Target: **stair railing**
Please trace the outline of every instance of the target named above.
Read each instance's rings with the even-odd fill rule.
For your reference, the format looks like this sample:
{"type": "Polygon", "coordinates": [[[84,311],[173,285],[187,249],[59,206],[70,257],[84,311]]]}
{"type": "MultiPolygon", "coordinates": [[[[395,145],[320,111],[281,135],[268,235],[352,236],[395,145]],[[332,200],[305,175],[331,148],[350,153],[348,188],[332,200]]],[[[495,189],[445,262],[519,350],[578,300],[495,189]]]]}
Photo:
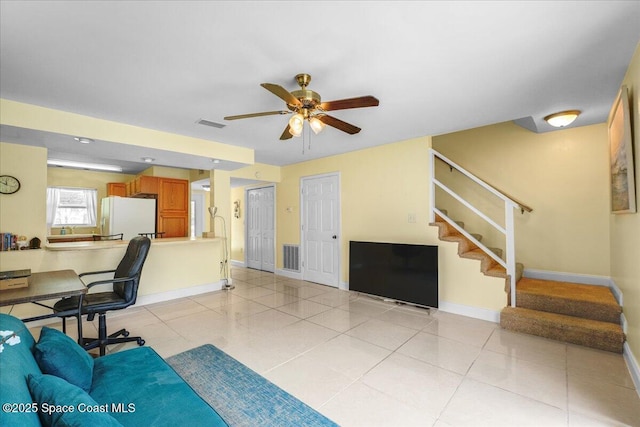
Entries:
{"type": "Polygon", "coordinates": [[[430,148],[431,178],[430,205],[430,222],[435,222],[436,213],[443,218],[458,231],[482,249],[506,270],[509,279],[510,289],[510,303],[512,307],[516,307],[516,271],[515,248],[514,209],[519,209],[521,213],[533,211],[530,207],[516,200],[484,181],[435,150],[430,148]],[[453,221],[436,207],[436,187],[441,189],[487,222],[505,236],[505,260],[499,257],[453,221]],[[456,170],[495,196],[503,202],[505,223],[504,227],[497,223],[435,177],[435,171],[436,159],[444,162],[451,168],[456,170]]]}

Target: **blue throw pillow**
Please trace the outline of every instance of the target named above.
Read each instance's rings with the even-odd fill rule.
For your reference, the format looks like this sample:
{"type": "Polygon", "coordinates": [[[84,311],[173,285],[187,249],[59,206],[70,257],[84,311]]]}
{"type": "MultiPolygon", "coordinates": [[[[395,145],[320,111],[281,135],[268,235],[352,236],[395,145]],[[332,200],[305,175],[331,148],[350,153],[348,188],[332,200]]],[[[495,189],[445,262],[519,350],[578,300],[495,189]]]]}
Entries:
{"type": "Polygon", "coordinates": [[[49,374],[54,375],[63,379],[70,383],[79,387],[85,391],[90,391],[93,376],[94,360],[80,345],[71,338],[60,331],[46,326],[42,328],[39,340],[35,347],[34,356],[41,370],[45,374],[49,374]]]}
{"type": "Polygon", "coordinates": [[[94,427],[109,426],[121,426],[121,424],[108,413],[108,407],[99,405],[94,399],[81,389],[56,376],[48,375],[38,375],[28,374],[27,383],[33,399],[38,406],[38,414],[43,425],[56,427],[79,426],[90,426],[94,427]]]}

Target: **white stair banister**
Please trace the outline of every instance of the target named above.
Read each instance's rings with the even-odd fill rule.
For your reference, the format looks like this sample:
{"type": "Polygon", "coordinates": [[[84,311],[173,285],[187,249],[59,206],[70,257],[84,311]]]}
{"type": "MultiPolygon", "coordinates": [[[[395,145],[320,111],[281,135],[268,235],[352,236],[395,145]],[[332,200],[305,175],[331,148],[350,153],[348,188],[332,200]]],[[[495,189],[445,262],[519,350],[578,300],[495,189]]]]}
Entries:
{"type": "MultiPolygon", "coordinates": [[[[516,307],[516,273],[514,209],[519,209],[522,213],[533,211],[530,207],[517,201],[484,181],[433,149],[430,149],[430,163],[431,167],[430,176],[430,200],[431,204],[430,215],[430,221],[435,222],[436,213],[443,214],[436,208],[436,189],[440,188],[452,197],[505,236],[505,244],[506,262],[499,260],[499,264],[504,266],[509,279],[510,295],[510,305],[516,307]],[[501,226],[487,215],[482,212],[472,204],[436,178],[435,173],[436,159],[440,159],[452,169],[456,170],[501,200],[504,204],[504,216],[505,226],[501,226]]],[[[493,258],[497,260],[492,251],[472,237],[474,242],[493,258]]],[[[465,235],[469,237],[469,234],[451,221],[447,221],[465,235]]]]}

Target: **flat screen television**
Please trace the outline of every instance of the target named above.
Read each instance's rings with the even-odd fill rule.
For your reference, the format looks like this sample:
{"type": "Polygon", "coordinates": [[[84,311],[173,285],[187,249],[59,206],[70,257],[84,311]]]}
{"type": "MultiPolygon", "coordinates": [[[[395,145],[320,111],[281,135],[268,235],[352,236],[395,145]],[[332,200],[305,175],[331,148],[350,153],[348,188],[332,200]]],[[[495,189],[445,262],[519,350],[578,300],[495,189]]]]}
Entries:
{"type": "Polygon", "coordinates": [[[438,308],[438,246],[427,245],[350,241],[349,266],[349,290],[422,306],[438,308]]]}

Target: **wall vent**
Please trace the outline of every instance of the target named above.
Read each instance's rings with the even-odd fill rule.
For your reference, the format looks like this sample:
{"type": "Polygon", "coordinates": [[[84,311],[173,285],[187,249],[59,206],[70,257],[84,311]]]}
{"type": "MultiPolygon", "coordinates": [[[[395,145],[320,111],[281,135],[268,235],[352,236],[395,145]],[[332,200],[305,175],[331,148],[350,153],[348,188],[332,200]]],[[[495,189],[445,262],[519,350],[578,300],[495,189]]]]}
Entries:
{"type": "Polygon", "coordinates": [[[283,244],[283,265],[285,270],[300,272],[299,249],[299,245],[283,244]]]}
{"type": "Polygon", "coordinates": [[[200,119],[195,123],[199,124],[216,128],[223,128],[227,125],[218,123],[204,119],[200,119]]]}

